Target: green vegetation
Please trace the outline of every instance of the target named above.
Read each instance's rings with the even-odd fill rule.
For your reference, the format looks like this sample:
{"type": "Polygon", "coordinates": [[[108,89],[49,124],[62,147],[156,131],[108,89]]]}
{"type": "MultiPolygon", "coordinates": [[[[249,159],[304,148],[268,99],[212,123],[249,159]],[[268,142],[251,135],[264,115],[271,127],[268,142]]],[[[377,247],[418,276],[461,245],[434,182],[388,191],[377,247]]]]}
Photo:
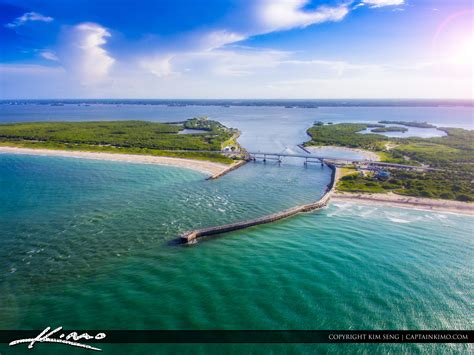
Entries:
{"type": "Polygon", "coordinates": [[[4,124],[0,125],[0,138],[11,140],[43,141],[76,144],[103,145],[112,145],[118,147],[131,148],[136,147],[141,148],[179,150],[221,150],[221,142],[230,138],[232,134],[228,129],[211,130],[205,134],[191,134],[181,135],[175,134],[183,129],[183,125],[178,125],[139,121],[115,121],[107,122],[102,121],[98,122],[52,122],[30,123],[4,124]]]}
{"type": "Polygon", "coordinates": [[[471,171],[474,163],[474,131],[465,130],[460,128],[439,128],[448,134],[447,136],[431,138],[418,138],[414,137],[404,138],[395,138],[377,134],[362,134],[356,133],[367,128],[367,124],[351,123],[342,123],[333,125],[314,126],[307,130],[312,139],[304,145],[332,145],[366,149],[376,151],[381,155],[383,161],[390,162],[401,162],[414,165],[426,164],[432,167],[459,169],[471,171]],[[394,147],[391,149],[387,149],[388,144],[394,147]]]}
{"type": "Polygon", "coordinates": [[[448,135],[443,137],[427,138],[428,139],[418,138],[398,139],[399,145],[394,149],[393,154],[402,154],[410,158],[411,160],[430,165],[432,167],[473,172],[474,162],[474,131],[457,128],[442,128],[448,135]]]}
{"type": "Polygon", "coordinates": [[[427,122],[407,121],[398,121],[386,120],[382,120],[384,121],[379,121],[379,123],[384,124],[396,124],[405,126],[409,127],[424,128],[436,128],[436,126],[428,123],[427,122]]]}
{"type": "Polygon", "coordinates": [[[188,120],[184,122],[183,126],[187,129],[195,129],[204,130],[216,133],[227,133],[231,131],[231,130],[223,125],[219,121],[210,120],[206,117],[200,117],[194,118],[188,120]]]}
{"type": "Polygon", "coordinates": [[[385,141],[388,141],[388,138],[382,135],[376,134],[359,134],[358,132],[366,129],[368,125],[359,123],[340,123],[342,124],[337,124],[318,126],[314,126],[308,129],[307,133],[311,136],[312,140],[304,144],[307,145],[331,145],[344,146],[354,148],[359,148],[375,150],[383,150],[385,141]]]}
{"type": "Polygon", "coordinates": [[[371,132],[375,133],[394,132],[404,132],[408,131],[408,129],[404,127],[394,126],[391,126],[387,127],[382,127],[376,128],[371,130],[371,132]]]}
{"type": "MultiPolygon", "coordinates": [[[[407,165],[425,165],[445,171],[425,172],[391,170],[392,176],[389,181],[380,181],[371,175],[342,178],[338,188],[343,191],[364,192],[382,192],[391,191],[412,196],[418,196],[469,201],[474,197],[473,183],[474,179],[474,131],[457,128],[439,128],[447,133],[447,136],[431,138],[391,138],[377,134],[364,134],[356,133],[367,128],[368,124],[352,123],[337,124],[311,127],[308,132],[312,139],[304,145],[333,145],[367,149],[378,153],[382,161],[407,165]]],[[[391,123],[399,123],[399,121],[389,121],[391,123]]]]}
{"type": "Polygon", "coordinates": [[[219,153],[207,152],[180,151],[160,150],[144,148],[126,148],[110,146],[91,145],[79,144],[73,144],[50,142],[20,141],[4,141],[0,140],[0,146],[16,147],[21,148],[43,149],[62,150],[77,151],[98,152],[124,154],[133,154],[159,156],[182,158],[218,162],[216,163],[230,164],[235,161],[219,153]]]}
{"type": "Polygon", "coordinates": [[[187,120],[184,124],[184,128],[189,129],[196,129],[208,131],[218,136],[222,139],[219,150],[225,147],[229,147],[233,150],[240,150],[240,146],[237,142],[237,139],[240,133],[237,129],[230,129],[223,125],[218,121],[210,120],[206,117],[200,117],[187,120]]]}
{"type": "Polygon", "coordinates": [[[226,163],[232,162],[232,160],[218,153],[196,151],[221,151],[223,143],[233,138],[238,131],[226,127],[215,121],[200,119],[193,119],[182,124],[169,124],[140,121],[109,121],[87,122],[43,122],[4,124],[0,124],[0,144],[4,145],[36,148],[99,151],[121,153],[144,154],[187,158],[216,161],[226,163]],[[190,121],[192,128],[204,129],[209,132],[197,134],[178,134],[190,121]]]}
{"type": "Polygon", "coordinates": [[[464,201],[474,201],[474,192],[471,181],[472,176],[462,174],[453,178],[453,174],[448,171],[427,172],[423,173],[410,171],[398,170],[392,170],[390,178],[386,180],[381,180],[375,177],[373,173],[365,175],[359,173],[343,176],[336,187],[341,191],[369,193],[383,193],[391,191],[395,193],[410,196],[423,197],[464,201]]]}

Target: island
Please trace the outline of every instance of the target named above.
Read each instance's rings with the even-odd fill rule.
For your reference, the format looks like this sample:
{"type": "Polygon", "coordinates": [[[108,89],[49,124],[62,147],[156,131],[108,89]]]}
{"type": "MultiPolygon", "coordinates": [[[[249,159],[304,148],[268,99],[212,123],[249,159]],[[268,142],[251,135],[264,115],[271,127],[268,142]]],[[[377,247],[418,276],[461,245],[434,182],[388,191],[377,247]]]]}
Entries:
{"type": "Polygon", "coordinates": [[[384,126],[382,127],[378,127],[371,130],[372,133],[376,133],[395,132],[407,132],[408,130],[408,128],[404,127],[394,126],[390,126],[386,127],[384,126]]]}
{"type": "Polygon", "coordinates": [[[306,131],[312,139],[304,144],[305,147],[318,146],[332,146],[362,149],[379,155],[381,162],[394,163],[394,166],[376,167],[366,163],[350,162],[339,168],[339,180],[336,186],[338,192],[357,194],[388,194],[393,195],[467,202],[474,201],[474,191],[473,187],[474,175],[474,131],[457,128],[438,128],[448,134],[442,137],[426,138],[411,137],[407,138],[395,138],[377,134],[360,134],[359,132],[368,128],[368,124],[360,123],[341,123],[330,125],[315,125],[306,131]]]}
{"type": "Polygon", "coordinates": [[[89,157],[98,159],[119,160],[182,166],[204,172],[213,176],[218,175],[237,164],[241,164],[243,156],[237,140],[240,132],[235,129],[226,127],[217,121],[211,120],[205,117],[196,117],[183,122],[165,123],[132,120],[126,121],[36,122],[5,124],[0,124],[0,152],[89,157]]]}
{"type": "Polygon", "coordinates": [[[409,127],[422,128],[438,128],[434,125],[430,124],[426,122],[410,121],[401,121],[385,120],[381,120],[383,121],[379,121],[379,123],[384,124],[396,124],[409,127]]]}

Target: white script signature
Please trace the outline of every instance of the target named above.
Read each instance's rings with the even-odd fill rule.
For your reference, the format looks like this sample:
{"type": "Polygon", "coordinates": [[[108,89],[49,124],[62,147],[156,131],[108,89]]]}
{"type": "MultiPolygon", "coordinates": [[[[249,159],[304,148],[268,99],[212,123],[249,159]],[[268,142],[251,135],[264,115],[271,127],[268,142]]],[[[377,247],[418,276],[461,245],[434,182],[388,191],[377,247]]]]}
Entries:
{"type": "Polygon", "coordinates": [[[38,335],[34,338],[21,339],[15,340],[9,343],[9,347],[23,343],[29,343],[28,349],[32,349],[36,343],[59,343],[68,345],[87,349],[97,351],[102,351],[101,349],[77,342],[82,339],[87,340],[95,339],[93,340],[101,340],[106,337],[106,333],[98,333],[94,336],[87,333],[79,334],[76,332],[72,332],[68,334],[61,333],[58,338],[51,338],[51,336],[61,331],[63,327],[59,327],[53,330],[49,326],[38,335]]]}

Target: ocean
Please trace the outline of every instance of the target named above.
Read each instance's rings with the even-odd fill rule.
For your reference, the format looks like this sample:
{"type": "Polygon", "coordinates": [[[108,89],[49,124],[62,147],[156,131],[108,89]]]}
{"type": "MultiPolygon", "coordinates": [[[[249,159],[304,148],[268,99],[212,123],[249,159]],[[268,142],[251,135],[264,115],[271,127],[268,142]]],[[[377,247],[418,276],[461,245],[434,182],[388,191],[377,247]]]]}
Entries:
{"type": "MultiPolygon", "coordinates": [[[[81,329],[471,329],[473,319],[473,218],[456,214],[334,202],[326,209],[273,223],[203,240],[192,246],[177,245],[176,237],[185,230],[260,216],[319,198],[330,178],[330,170],[316,165],[305,168],[300,161],[285,162],[281,165],[250,163],[216,181],[206,181],[204,174],[180,168],[80,159],[0,154],[0,329],[42,329],[47,326],[81,329]]],[[[176,121],[198,115],[208,115],[243,131],[241,143],[252,150],[298,150],[296,145],[305,140],[305,130],[314,120],[347,121],[393,119],[416,119],[446,126],[471,127],[473,107],[321,107],[317,108],[185,106],[179,107],[140,105],[121,106],[100,104],[88,106],[0,105],[1,122],[52,120],[137,119],[176,121]]],[[[336,346],[319,344],[281,345],[223,344],[209,345],[136,345],[99,345],[112,353],[162,352],[167,353],[312,353],[316,351],[355,352],[467,352],[473,349],[466,345],[378,344],[336,346]]],[[[76,348],[38,344],[34,349],[46,353],[80,352],[76,348]]],[[[24,353],[26,346],[4,347],[0,353],[24,353]]]]}

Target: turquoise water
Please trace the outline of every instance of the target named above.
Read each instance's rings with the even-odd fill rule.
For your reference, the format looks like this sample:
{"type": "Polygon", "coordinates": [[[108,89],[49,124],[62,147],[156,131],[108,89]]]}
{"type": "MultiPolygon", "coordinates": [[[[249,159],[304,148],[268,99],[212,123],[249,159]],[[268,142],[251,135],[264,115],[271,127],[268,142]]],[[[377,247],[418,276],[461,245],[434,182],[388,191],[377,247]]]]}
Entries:
{"type": "MultiPolygon", "coordinates": [[[[286,159],[282,165],[251,163],[215,181],[206,181],[201,173],[179,168],[89,160],[0,154],[0,329],[29,329],[59,326],[68,328],[157,329],[471,329],[474,319],[472,286],[473,218],[459,215],[334,202],[324,210],[202,241],[186,248],[175,243],[177,235],[185,230],[256,217],[317,199],[329,181],[330,171],[315,165],[305,169],[299,159],[286,159]]],[[[0,106],[0,122],[55,120],[142,119],[158,121],[179,121],[194,116],[207,115],[242,131],[240,142],[250,150],[302,153],[296,145],[307,139],[305,131],[316,120],[327,122],[374,122],[382,119],[427,121],[436,125],[473,128],[473,107],[323,107],[317,108],[190,106],[123,105],[0,106]]],[[[140,345],[100,346],[108,353],[250,353],[379,352],[467,352],[473,349],[462,345],[299,345],[140,345]]],[[[41,353],[82,352],[76,349],[41,344],[35,351],[41,353]]],[[[0,345],[0,353],[25,353],[25,347],[8,348],[0,345]]]]}
{"type": "MultiPolygon", "coordinates": [[[[470,329],[473,321],[472,218],[459,215],[336,203],[324,210],[202,241],[192,246],[178,246],[174,242],[178,232],[198,226],[211,225],[264,214],[316,199],[329,179],[329,169],[250,164],[216,181],[205,181],[203,174],[177,168],[75,159],[0,155],[0,329],[43,328],[47,325],[87,329],[439,329],[470,329]]],[[[282,351],[308,354],[318,350],[358,351],[362,349],[384,351],[469,350],[467,346],[376,345],[335,347],[315,345],[181,345],[103,345],[111,353],[140,353],[150,351],[201,353],[282,351]]],[[[39,350],[80,352],[76,349],[45,345],[39,350]]],[[[23,353],[18,347],[7,352],[23,353]]]]}

